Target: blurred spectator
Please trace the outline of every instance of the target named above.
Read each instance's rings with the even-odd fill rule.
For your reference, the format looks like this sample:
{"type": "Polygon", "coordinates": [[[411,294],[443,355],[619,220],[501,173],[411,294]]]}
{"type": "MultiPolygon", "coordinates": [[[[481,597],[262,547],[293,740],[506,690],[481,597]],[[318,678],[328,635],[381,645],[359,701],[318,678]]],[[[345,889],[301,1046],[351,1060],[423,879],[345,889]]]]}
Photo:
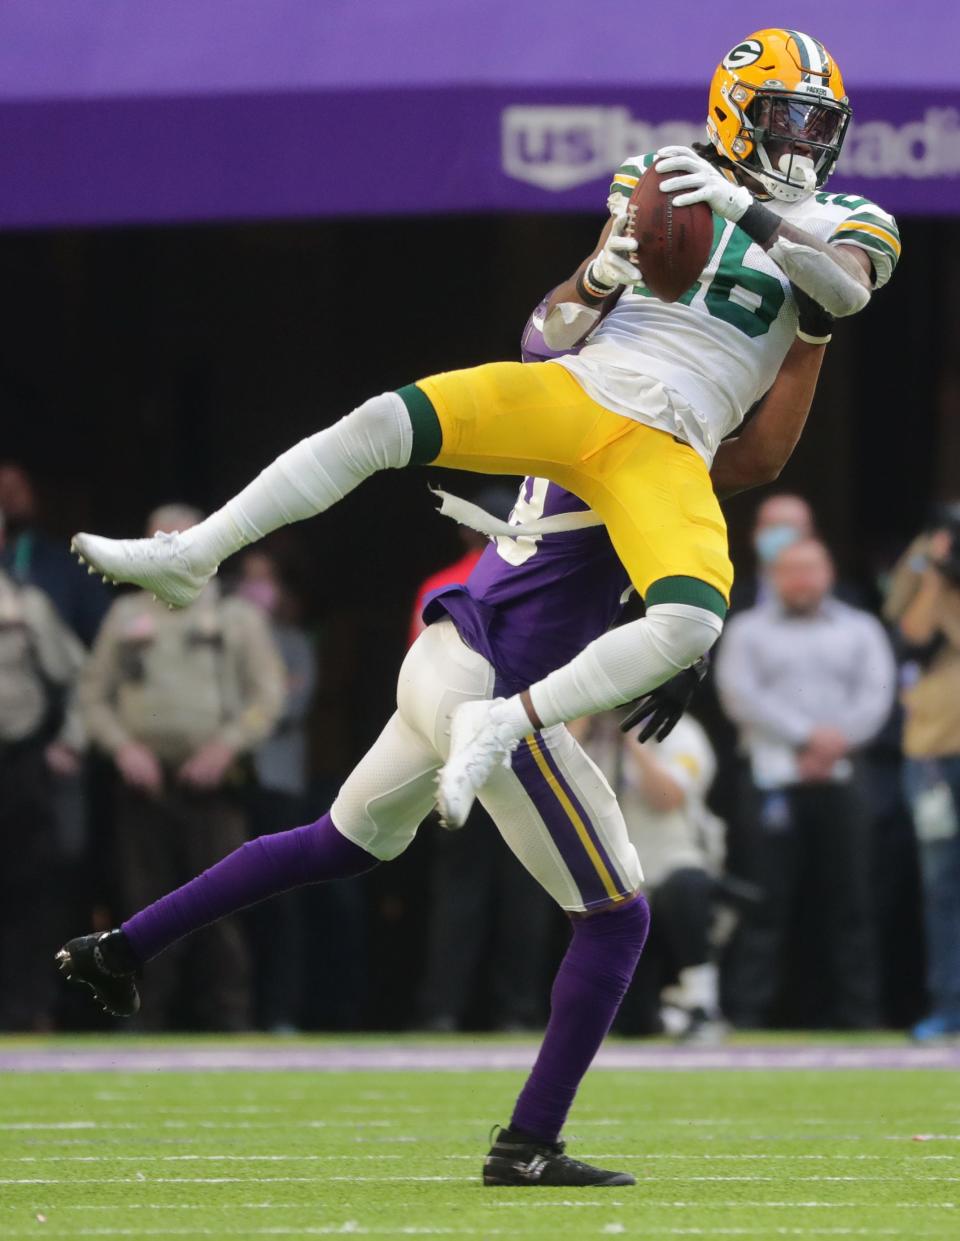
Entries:
{"type": "MultiPolygon", "coordinates": [[[[732,592],[731,610],[740,610],[766,602],[774,594],[768,573],[770,567],[780,552],[793,543],[805,539],[818,537],[813,512],[808,502],[803,497],[789,493],[777,493],[767,497],[757,506],[751,537],[752,545],[756,559],[754,575],[738,573],[732,592]]],[[[858,608],[867,602],[864,592],[858,583],[842,579],[834,582],[831,594],[835,597],[858,608]]]]}
{"type": "Polygon", "coordinates": [[[953,505],[944,514],[943,526],[915,540],[893,572],[884,614],[896,624],[915,657],[906,669],[904,749],[906,758],[904,776],[919,850],[927,947],[927,981],[931,1011],[914,1029],[914,1036],[924,1041],[960,1032],[960,833],[957,816],[960,805],[960,526],[960,506],[953,505]]]}
{"type": "MultiPolygon", "coordinates": [[[[421,1025],[434,1031],[451,1031],[459,1028],[476,1004],[477,989],[485,982],[489,990],[493,1026],[499,1029],[516,1030],[537,1027],[542,1018],[547,982],[546,953],[553,908],[549,897],[516,860],[485,811],[477,804],[464,830],[435,830],[426,958],[419,1003],[421,1025]]],[[[427,595],[443,586],[467,581],[489,540],[460,525],[460,538],[467,551],[463,557],[427,578],[418,588],[410,628],[411,643],[423,629],[422,612],[427,595]]],[[[473,501],[493,515],[506,519],[517,493],[502,485],[483,488],[473,501]]]]}
{"type": "Polygon", "coordinates": [[[798,495],[783,493],[770,495],[759,504],[756,510],[751,538],[756,560],[755,575],[738,574],[734,585],[731,603],[732,609],[742,609],[762,603],[771,597],[772,591],[767,574],[770,566],[780,552],[794,542],[815,536],[813,513],[807,501],[798,495]]]}
{"type": "Polygon", "coordinates": [[[20,585],[0,568],[0,854],[3,860],[0,870],[0,1030],[40,1030],[49,1028],[55,978],[50,969],[51,872],[56,856],[51,774],[76,772],[84,738],[71,693],[85,656],[81,642],[65,625],[45,595],[32,586],[20,585]]]}
{"type": "Polygon", "coordinates": [[[111,601],[109,592],[97,576],[88,574],[86,570],[71,554],[66,539],[48,537],[39,527],[39,509],[33,479],[21,465],[4,461],[0,465],[0,510],[5,514],[6,538],[0,557],[0,564],[16,582],[37,587],[47,595],[62,619],[87,645],[91,645],[111,601]]]}
{"type": "Polygon", "coordinates": [[[719,1008],[718,970],[712,944],[715,902],[724,855],[724,824],[708,810],[705,800],[716,771],[714,750],[701,724],[685,714],[664,741],[638,742],[636,732],[624,736],[613,713],[578,723],[575,730],[616,791],[644,872],[644,886],[651,904],[651,931],[617,1027],[625,1034],[651,1034],[663,1032],[662,1005],[666,1005],[671,1030],[684,1041],[706,1043],[719,1041],[725,1031],[719,1008]]]}
{"type": "Polygon", "coordinates": [[[763,909],[746,914],[736,939],[729,970],[727,1013],[741,1027],[764,1025],[784,978],[784,950],[788,931],[799,922],[805,946],[815,945],[820,961],[822,1021],[841,1028],[868,1028],[878,1020],[877,966],[870,906],[870,825],[854,775],[854,756],[883,726],[893,702],[896,674],[890,645],[878,620],[831,597],[834,575],[830,555],[821,543],[809,538],[789,544],[771,563],[771,599],[731,619],[716,659],[716,682],[722,704],[738,728],[750,769],[745,807],[749,847],[743,851],[755,870],[748,876],[765,890],[763,909]]]}
{"type": "MultiPolygon", "coordinates": [[[[286,670],[286,698],[274,731],[252,752],[256,779],[251,801],[251,836],[258,836],[289,828],[305,816],[304,801],[308,783],[306,717],[314,694],[317,672],[314,645],[300,624],[299,603],[283,580],[276,559],[260,549],[244,555],[235,594],[263,612],[286,670]]],[[[257,907],[249,914],[253,931],[257,1023],[272,1032],[291,1032],[299,1025],[305,939],[304,902],[319,895],[315,890],[295,890],[257,907]]]]}
{"type": "MultiPolygon", "coordinates": [[[[33,478],[20,464],[0,461],[0,509],[6,516],[6,538],[0,554],[0,564],[18,584],[37,587],[50,601],[63,621],[89,648],[111,601],[110,590],[71,555],[67,538],[51,537],[41,529],[41,511],[33,478]]],[[[64,768],[52,774],[52,803],[56,830],[50,882],[60,889],[59,902],[66,907],[77,900],[77,889],[69,890],[68,872],[78,865],[88,844],[88,798],[91,793],[87,770],[64,768]]]]}
{"type": "MultiPolygon", "coordinates": [[[[246,838],[243,810],[244,757],[270,733],[281,713],[286,686],[284,667],[261,612],[242,599],[223,598],[215,580],[190,608],[173,612],[141,591],[118,598],[107,615],[81,681],[81,702],[90,737],[112,756],[120,776],[116,826],[118,857],[127,911],[141,908],[241,845],[246,838]]],[[[227,919],[201,932],[185,954],[173,949],[152,966],[151,1002],[143,1023],[158,1028],[171,1019],[182,965],[192,986],[192,1017],[209,1029],[243,1029],[249,1025],[248,953],[236,921],[227,919]]],[[[146,533],[188,529],[201,515],[184,505],[167,505],[151,515],[146,533]]]]}

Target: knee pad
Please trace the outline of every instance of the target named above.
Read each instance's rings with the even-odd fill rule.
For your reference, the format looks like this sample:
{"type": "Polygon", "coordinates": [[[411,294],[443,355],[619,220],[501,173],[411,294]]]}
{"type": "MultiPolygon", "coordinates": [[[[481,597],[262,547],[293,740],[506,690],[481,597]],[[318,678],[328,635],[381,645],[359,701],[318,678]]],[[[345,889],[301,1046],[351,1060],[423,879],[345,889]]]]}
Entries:
{"type": "Polygon", "coordinates": [[[647,609],[645,619],[649,626],[649,635],[664,659],[679,669],[687,668],[708,652],[722,633],[723,623],[720,617],[704,608],[683,604],[656,604],[647,609]]]}

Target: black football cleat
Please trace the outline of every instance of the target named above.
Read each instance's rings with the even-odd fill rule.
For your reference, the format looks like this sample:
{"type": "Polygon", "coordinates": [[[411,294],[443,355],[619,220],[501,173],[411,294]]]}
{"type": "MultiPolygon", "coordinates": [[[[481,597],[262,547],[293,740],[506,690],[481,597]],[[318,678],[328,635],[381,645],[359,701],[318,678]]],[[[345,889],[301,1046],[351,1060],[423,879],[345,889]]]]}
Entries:
{"type": "Polygon", "coordinates": [[[106,1012],[119,1017],[132,1017],[140,1009],[140,998],[135,979],[138,967],[131,948],[121,930],[112,930],[74,938],[67,942],[55,956],[60,972],[70,981],[88,986],[106,1012]]]}
{"type": "Polygon", "coordinates": [[[635,1178],[631,1174],[600,1169],[566,1156],[563,1142],[549,1143],[504,1129],[500,1129],[485,1160],[483,1170],[483,1183],[487,1186],[605,1187],[636,1185],[635,1178]]]}

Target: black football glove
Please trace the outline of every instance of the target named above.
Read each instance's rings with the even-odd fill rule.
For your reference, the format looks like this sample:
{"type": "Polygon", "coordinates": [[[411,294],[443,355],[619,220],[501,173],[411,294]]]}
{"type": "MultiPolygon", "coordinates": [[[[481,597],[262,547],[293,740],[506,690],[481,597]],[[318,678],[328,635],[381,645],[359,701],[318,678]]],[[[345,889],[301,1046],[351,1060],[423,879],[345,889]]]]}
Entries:
{"type": "Polygon", "coordinates": [[[798,326],[797,333],[800,338],[811,344],[826,344],[831,340],[834,317],[830,314],[811,297],[791,281],[791,287],[796,301],[798,312],[798,326]]]}
{"type": "Polygon", "coordinates": [[[658,741],[665,740],[682,716],[707,673],[709,666],[709,655],[704,655],[691,666],[639,699],[620,723],[621,732],[628,732],[638,725],[646,721],[637,739],[642,743],[655,736],[658,741]]]}

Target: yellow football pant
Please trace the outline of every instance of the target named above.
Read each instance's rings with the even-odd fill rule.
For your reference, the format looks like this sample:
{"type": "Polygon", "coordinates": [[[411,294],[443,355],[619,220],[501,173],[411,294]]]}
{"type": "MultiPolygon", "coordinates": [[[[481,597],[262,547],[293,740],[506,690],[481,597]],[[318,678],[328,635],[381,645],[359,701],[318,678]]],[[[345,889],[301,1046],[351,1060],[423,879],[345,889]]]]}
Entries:
{"type": "Polygon", "coordinates": [[[734,574],[727,550],[726,526],[703,459],[690,447],[668,434],[609,411],[594,401],[564,367],[550,362],[525,364],[506,362],[439,374],[417,382],[432,404],[442,427],[442,449],[433,464],[483,473],[541,475],[575,493],[603,519],[614,546],[637,591],[645,598],[651,585],[665,578],[686,577],[708,583],[728,601],[734,574]]]}

